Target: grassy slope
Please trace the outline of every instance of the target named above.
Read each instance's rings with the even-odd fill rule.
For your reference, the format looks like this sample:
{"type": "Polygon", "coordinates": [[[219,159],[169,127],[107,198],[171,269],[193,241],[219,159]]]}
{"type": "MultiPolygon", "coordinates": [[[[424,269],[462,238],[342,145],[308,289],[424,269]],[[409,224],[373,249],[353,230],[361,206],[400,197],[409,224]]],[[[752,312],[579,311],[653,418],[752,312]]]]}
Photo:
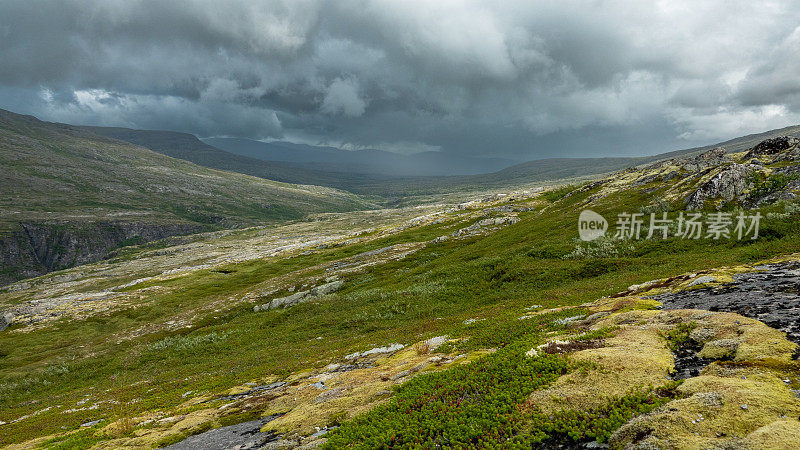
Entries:
{"type": "MultiPolygon", "coordinates": [[[[89,393],[95,399],[125,401],[135,398],[139,401],[123,410],[103,402],[97,410],[63,413],[45,412],[17,424],[5,425],[0,443],[18,442],[78,425],[87,419],[141,414],[145,411],[169,409],[182,402],[185,391],[223,392],[231,386],[269,374],[283,375],[308,367],[319,367],[348,353],[392,342],[408,343],[437,334],[472,337],[463,344],[463,350],[529,344],[553,326],[551,315],[539,321],[517,321],[528,305],[537,304],[546,308],[584,303],[651,279],[729,264],[752,262],[800,247],[800,226],[797,220],[764,222],[763,240],[742,242],[702,240],[641,241],[624,255],[590,260],[562,259],[575,248],[575,226],[580,202],[596,192],[592,190],[563,198],[542,211],[523,213],[520,222],[489,236],[429,246],[403,260],[382,265],[347,277],[345,289],[328,301],[303,304],[289,309],[254,314],[247,304],[196,318],[191,329],[141,336],[116,342],[108,337],[125,335],[146,323],[165,321],[173,314],[246,293],[254,284],[297,269],[395,243],[425,241],[452,230],[447,222],[414,229],[381,240],[334,249],[326,249],[288,259],[260,260],[227,266],[224,274],[207,268],[172,280],[130,288],[151,288],[139,306],[82,321],[63,320],[34,333],[0,334],[0,400],[9,407],[0,412],[0,419],[5,421],[55,405],[71,405],[89,393]],[[153,344],[169,337],[185,340],[187,346],[160,348],[153,344]],[[475,317],[487,319],[468,326],[462,321],[475,317]],[[153,285],[166,288],[152,291],[153,285]]],[[[592,208],[609,218],[622,211],[633,211],[662,197],[663,186],[652,184],[605,197],[592,208]]]]}
{"type": "Polygon", "coordinates": [[[18,221],[42,219],[75,219],[79,220],[126,219],[154,222],[163,221],[211,224],[223,221],[228,226],[298,218],[310,213],[361,208],[365,204],[352,195],[330,189],[306,186],[300,187],[202,167],[158,154],[144,148],[106,139],[67,125],[44,123],[32,117],[0,111],[0,212],[0,228],[10,229],[18,221]]]}

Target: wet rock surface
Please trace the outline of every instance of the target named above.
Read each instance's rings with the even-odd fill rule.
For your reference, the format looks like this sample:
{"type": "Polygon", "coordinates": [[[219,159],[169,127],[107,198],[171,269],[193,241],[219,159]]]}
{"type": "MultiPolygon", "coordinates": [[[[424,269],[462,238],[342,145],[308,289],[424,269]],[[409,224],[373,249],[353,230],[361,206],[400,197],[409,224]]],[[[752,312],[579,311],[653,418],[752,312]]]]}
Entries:
{"type": "Polygon", "coordinates": [[[663,303],[663,309],[702,309],[712,311],[734,312],[763,322],[786,333],[788,339],[796,343],[800,343],[800,260],[766,265],[757,267],[758,272],[745,273],[733,275],[734,282],[715,287],[697,289],[659,295],[652,298],[663,303]]]}
{"type": "Polygon", "coordinates": [[[204,450],[241,449],[250,449],[259,448],[269,442],[277,440],[278,436],[271,432],[263,433],[259,429],[279,416],[269,416],[263,418],[230,426],[215,429],[189,437],[182,441],[164,448],[174,450],[204,450]]]}
{"type": "Polygon", "coordinates": [[[691,378],[699,375],[701,370],[715,360],[699,357],[698,354],[701,348],[700,346],[684,346],[676,351],[674,361],[675,371],[671,379],[680,380],[691,378]]]}

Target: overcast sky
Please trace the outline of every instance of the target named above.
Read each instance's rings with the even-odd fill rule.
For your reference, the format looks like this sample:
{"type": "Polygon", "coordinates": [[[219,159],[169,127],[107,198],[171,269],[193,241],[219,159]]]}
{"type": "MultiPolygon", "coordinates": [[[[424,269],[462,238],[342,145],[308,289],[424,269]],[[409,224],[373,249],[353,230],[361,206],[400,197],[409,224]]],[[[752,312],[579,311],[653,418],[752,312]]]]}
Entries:
{"type": "Polygon", "coordinates": [[[409,152],[430,150],[531,159],[542,157],[648,154],[710,143],[741,135],[800,123],[800,7],[797,1],[611,1],[301,0],[269,1],[1,0],[0,5],[0,107],[59,122],[187,131],[202,136],[235,136],[409,152]]]}

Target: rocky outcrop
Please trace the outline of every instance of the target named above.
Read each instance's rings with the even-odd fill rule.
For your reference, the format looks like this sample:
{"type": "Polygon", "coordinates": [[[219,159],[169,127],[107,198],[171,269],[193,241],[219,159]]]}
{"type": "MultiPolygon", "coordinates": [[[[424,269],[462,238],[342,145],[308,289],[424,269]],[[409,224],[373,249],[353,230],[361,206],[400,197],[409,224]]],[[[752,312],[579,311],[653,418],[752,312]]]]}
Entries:
{"type": "Polygon", "coordinates": [[[662,304],[664,309],[700,309],[704,310],[732,312],[756,319],[785,333],[788,339],[796,343],[800,343],[800,310],[797,306],[800,299],[798,288],[800,284],[800,261],[789,261],[759,266],[758,271],[734,274],[732,282],[716,286],[704,286],[710,281],[715,281],[714,277],[706,275],[695,279],[687,287],[703,286],[702,288],[677,291],[654,296],[662,304]]]}
{"type": "Polygon", "coordinates": [[[17,231],[0,238],[0,285],[7,284],[18,280],[97,261],[107,257],[111,251],[123,245],[139,244],[176,235],[193,233],[201,231],[201,226],[192,224],[160,224],[136,222],[118,222],[103,221],[87,223],[43,223],[26,222],[20,223],[17,231]]]}
{"type": "Polygon", "coordinates": [[[800,139],[794,137],[784,136],[774,138],[765,140],[764,140],[751,149],[746,155],[747,158],[757,157],[765,155],[774,155],[780,153],[793,147],[800,143],[800,139]]]}
{"type": "Polygon", "coordinates": [[[285,297],[276,298],[265,304],[258,305],[253,308],[254,312],[265,311],[281,307],[284,308],[288,307],[311,300],[317,297],[333,293],[340,289],[345,282],[338,280],[329,282],[305,291],[300,291],[285,297]]]}
{"type": "Polygon", "coordinates": [[[739,198],[744,192],[748,184],[748,176],[756,170],[755,166],[748,164],[735,164],[735,163],[723,169],[698,189],[688,196],[687,201],[687,209],[692,210],[701,209],[707,200],[720,199],[726,201],[731,201],[739,198]]]}
{"type": "Polygon", "coordinates": [[[693,172],[702,170],[729,162],[731,161],[726,155],[726,150],[722,147],[718,147],[708,151],[694,157],[681,160],[683,169],[693,172]]]}

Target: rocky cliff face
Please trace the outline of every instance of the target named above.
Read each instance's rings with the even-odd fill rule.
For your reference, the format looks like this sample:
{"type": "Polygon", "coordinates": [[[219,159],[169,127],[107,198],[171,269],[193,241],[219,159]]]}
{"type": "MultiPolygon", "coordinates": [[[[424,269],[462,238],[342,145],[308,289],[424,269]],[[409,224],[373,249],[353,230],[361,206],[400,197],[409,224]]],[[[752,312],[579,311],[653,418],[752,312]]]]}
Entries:
{"type": "Polygon", "coordinates": [[[89,223],[40,223],[26,222],[20,223],[17,231],[0,238],[0,286],[22,279],[38,276],[46,273],[100,260],[107,256],[111,250],[124,245],[139,244],[176,235],[200,232],[201,226],[192,224],[159,224],[135,222],[112,222],[105,221],[89,223]]]}

